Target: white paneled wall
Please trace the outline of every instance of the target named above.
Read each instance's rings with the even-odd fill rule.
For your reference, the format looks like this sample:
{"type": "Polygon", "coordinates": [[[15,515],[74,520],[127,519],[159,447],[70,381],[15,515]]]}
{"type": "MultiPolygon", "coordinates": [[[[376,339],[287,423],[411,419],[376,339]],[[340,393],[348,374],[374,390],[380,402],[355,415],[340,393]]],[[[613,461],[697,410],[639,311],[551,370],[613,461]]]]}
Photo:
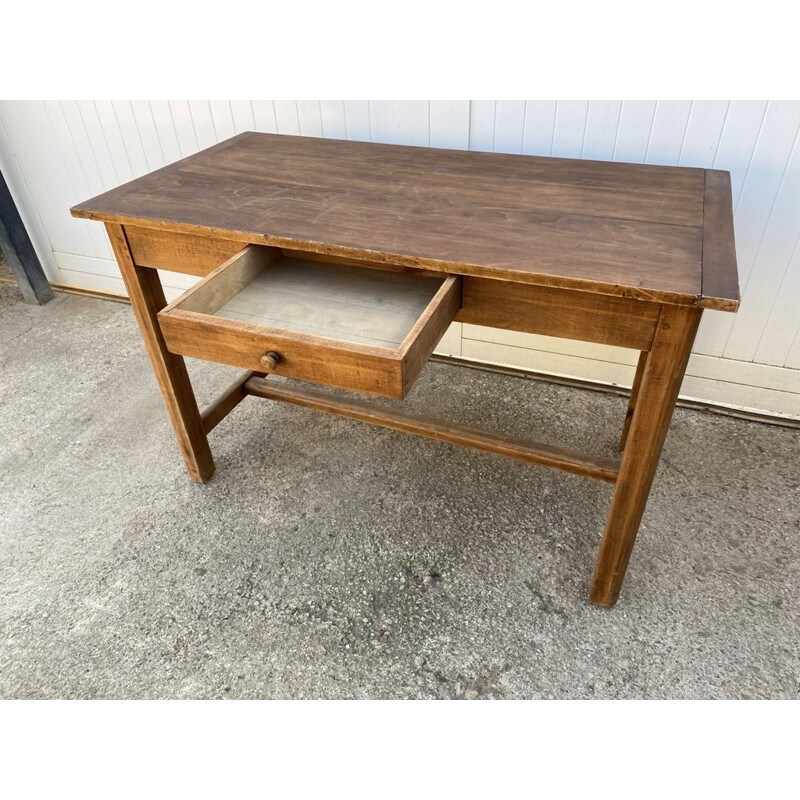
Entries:
{"type": "MultiPolygon", "coordinates": [[[[67,209],[73,204],[245,130],[440,147],[728,169],[732,177],[738,259],[743,301],[738,315],[706,311],[682,393],[696,399],[800,418],[800,102],[720,101],[179,101],[0,101],[0,164],[52,282],[118,293],[125,292],[101,224],[71,218],[67,209]]],[[[467,358],[629,386],[636,354],[629,351],[466,325],[454,325],[440,349],[467,358]]],[[[192,282],[188,277],[165,273],[164,282],[172,296],[192,282]]]]}

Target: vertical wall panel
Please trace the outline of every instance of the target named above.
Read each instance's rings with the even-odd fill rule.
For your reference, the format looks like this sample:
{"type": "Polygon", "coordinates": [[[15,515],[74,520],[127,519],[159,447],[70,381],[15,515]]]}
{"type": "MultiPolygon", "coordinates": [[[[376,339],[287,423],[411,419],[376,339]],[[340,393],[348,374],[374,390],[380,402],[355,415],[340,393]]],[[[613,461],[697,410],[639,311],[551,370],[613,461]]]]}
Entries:
{"type": "Polygon", "coordinates": [[[188,105],[198,149],[204,149],[217,143],[217,138],[210,106],[208,100],[201,100],[197,101],[189,101],[188,105]]]}
{"type": "Polygon", "coordinates": [[[23,223],[30,234],[31,242],[38,256],[48,280],[57,283],[64,283],[64,278],[55,260],[50,242],[47,237],[45,226],[33,197],[33,193],[23,172],[6,129],[6,124],[3,118],[4,107],[9,105],[9,101],[0,101],[0,166],[23,223]]]}
{"type": "Polygon", "coordinates": [[[278,133],[290,135],[300,135],[300,130],[297,103],[292,100],[275,100],[274,104],[278,133]]]}
{"type": "Polygon", "coordinates": [[[252,104],[254,119],[255,130],[259,132],[272,133],[277,133],[277,123],[274,104],[272,100],[253,100],[252,104]]]}
{"type": "Polygon", "coordinates": [[[119,149],[115,150],[113,157],[106,136],[106,131],[98,115],[96,104],[92,101],[78,101],[78,107],[80,116],[88,138],[89,143],[104,186],[107,190],[132,178],[132,174],[126,157],[122,158],[119,149]]]}
{"type": "Polygon", "coordinates": [[[18,146],[15,150],[19,164],[34,197],[38,211],[54,249],[75,249],[86,242],[83,232],[77,230],[71,224],[68,208],[70,197],[69,175],[53,142],[53,137],[44,106],[38,101],[27,101],[23,103],[4,103],[4,118],[6,131],[10,139],[18,146]]]}
{"type": "Polygon", "coordinates": [[[344,101],[345,113],[345,121],[347,138],[356,141],[371,141],[371,127],[369,107],[369,101],[359,100],[344,101]]]}
{"type": "Polygon", "coordinates": [[[525,101],[505,101],[496,102],[495,121],[493,140],[493,151],[518,154],[522,152],[525,116],[525,101]]]}
{"type": "Polygon", "coordinates": [[[430,145],[434,147],[469,150],[470,126],[470,101],[449,101],[431,100],[429,110],[430,132],[430,145]]]}
{"type": "MultiPolygon", "coordinates": [[[[767,101],[731,101],[724,122],[712,165],[713,168],[730,171],[733,201],[736,208],[767,110],[767,101]]],[[[730,321],[725,314],[709,314],[703,316],[695,345],[696,352],[721,357],[728,335],[730,321]]],[[[740,217],[736,223],[735,233],[740,262],[742,258],[740,244],[744,231],[739,230],[744,223],[740,217]]]]}
{"type": "Polygon", "coordinates": [[[429,110],[427,101],[369,101],[372,140],[378,142],[406,145],[428,146],[429,142],[429,110]]]}
{"type": "Polygon", "coordinates": [[[556,101],[543,101],[527,100],[526,105],[522,152],[525,154],[547,156],[552,155],[556,113],[556,101]]]}
{"type": "Polygon", "coordinates": [[[470,110],[470,149],[480,151],[492,151],[494,147],[496,100],[472,100],[470,110]]]}
{"type": "Polygon", "coordinates": [[[614,152],[614,160],[624,162],[643,163],[646,156],[655,113],[656,103],[652,101],[629,101],[625,100],[622,105],[614,152]]]}
{"type": "Polygon", "coordinates": [[[552,156],[568,158],[581,158],[589,104],[588,101],[558,101],[556,111],[553,139],[552,156]]]}
{"type": "Polygon", "coordinates": [[[210,100],[209,104],[216,137],[218,141],[223,141],[235,135],[236,133],[230,101],[225,100],[210,100]]]}
{"type": "MultiPolygon", "coordinates": [[[[764,229],[748,276],[742,283],[748,302],[734,318],[724,352],[726,357],[749,361],[755,358],[758,340],[752,331],[763,331],[776,300],[788,266],[797,247],[798,237],[798,219],[800,215],[800,152],[796,135],[791,157],[782,178],[768,222],[764,229]]],[[[795,304],[795,313],[800,315],[800,304],[795,304]]]]}
{"type": "Polygon", "coordinates": [[[692,103],[688,101],[659,101],[656,105],[645,161],[647,163],[666,165],[677,165],[687,129],[692,103]]]}
{"type": "Polygon", "coordinates": [[[170,163],[181,158],[181,152],[169,102],[165,100],[154,100],[149,103],[159,143],[166,163],[170,163]]]}
{"type": "Polygon", "coordinates": [[[149,172],[165,165],[167,161],[159,139],[151,106],[148,101],[131,101],[131,106],[145,157],[147,161],[149,172]]]}
{"type": "MultiPolygon", "coordinates": [[[[95,113],[94,118],[99,125],[98,138],[103,140],[107,152],[114,167],[117,182],[127,182],[134,179],[135,175],[122,135],[112,101],[98,100],[93,103],[95,113]]],[[[191,131],[190,120],[187,126],[191,131]]]]}
{"type": "MultiPolygon", "coordinates": [[[[800,126],[800,103],[770,102],[759,129],[735,205],[735,234],[740,283],[743,291],[743,302],[739,313],[750,315],[748,308],[750,300],[747,290],[751,273],[778,196],[800,126]]],[[[718,314],[709,319],[704,329],[704,352],[717,356],[724,354],[735,319],[733,315],[718,314]]],[[[718,155],[717,166],[724,169],[718,155]]],[[[753,336],[760,336],[760,331],[754,332],[753,336]]]]}
{"type": "Polygon", "coordinates": [[[765,229],[773,210],[775,201],[786,171],[795,144],[800,123],[800,103],[770,103],[748,169],[736,207],[737,229],[737,253],[739,257],[740,277],[743,284],[747,283],[765,229]]]}
{"type": "Polygon", "coordinates": [[[242,132],[255,130],[255,124],[252,104],[250,100],[232,100],[230,103],[231,114],[234,130],[237,134],[242,132]]]}
{"type": "MultiPolygon", "coordinates": [[[[124,147],[128,157],[133,175],[137,177],[145,174],[150,170],[130,101],[114,101],[113,106],[115,115],[124,147]]],[[[56,101],[53,106],[60,106],[56,101]]],[[[53,116],[57,115],[54,108],[53,116]]]]}
{"type": "Polygon", "coordinates": [[[795,243],[794,249],[777,290],[775,300],[757,346],[754,359],[758,363],[782,366],[793,366],[790,362],[792,345],[795,337],[800,337],[798,322],[800,315],[800,236],[795,243]]]}
{"type": "Polygon", "coordinates": [[[172,119],[175,130],[181,157],[186,157],[198,151],[200,148],[192,114],[188,100],[171,100],[169,104],[172,119]]]}
{"type": "Polygon", "coordinates": [[[372,141],[387,143],[396,143],[396,139],[394,127],[395,123],[394,104],[390,101],[369,101],[369,111],[371,138],[372,141]]]}
{"type": "MultiPolygon", "coordinates": [[[[50,129],[62,160],[69,176],[69,190],[76,203],[80,197],[88,197],[90,193],[80,162],[74,149],[69,131],[58,101],[44,101],[43,106],[50,125],[50,129]]],[[[88,256],[101,257],[105,252],[102,240],[106,237],[103,230],[92,231],[93,228],[101,228],[90,221],[83,221],[83,225],[75,226],[75,248],[88,256]]]]}
{"type": "Polygon", "coordinates": [[[712,168],[722,132],[730,105],[729,101],[707,101],[693,103],[689,117],[685,135],[678,162],[682,166],[702,168],[712,168]]]}
{"type": "Polygon", "coordinates": [[[735,101],[730,103],[723,126],[712,167],[727,170],[731,173],[732,192],[735,206],[751,164],[751,160],[765,117],[768,105],[766,101],[735,101]]]}
{"type": "Polygon", "coordinates": [[[26,168],[16,143],[16,137],[9,124],[8,115],[18,113],[17,104],[9,101],[0,101],[0,165],[21,217],[29,232],[32,243],[39,257],[46,275],[50,281],[61,282],[63,277],[54,258],[46,224],[42,216],[35,199],[38,193],[31,174],[26,168]]]}
{"type": "Polygon", "coordinates": [[[591,101],[589,105],[583,147],[582,157],[586,159],[603,160],[613,160],[614,152],[622,107],[621,101],[591,101]]]}
{"type": "Polygon", "coordinates": [[[313,100],[297,100],[297,104],[298,122],[301,135],[306,136],[323,137],[322,119],[319,101],[313,100]]]}
{"type": "Polygon", "coordinates": [[[430,146],[455,149],[469,149],[470,121],[470,101],[453,101],[431,100],[429,110],[430,132],[430,146]]]}
{"type": "MultiPolygon", "coordinates": [[[[90,194],[97,194],[107,190],[90,145],[88,136],[76,101],[61,101],[61,108],[72,145],[78,157],[90,194]]],[[[24,152],[24,142],[19,142],[20,152],[24,152]]],[[[9,119],[8,112],[5,119],[9,119]]]]}
{"type": "Polygon", "coordinates": [[[800,331],[795,336],[794,341],[790,349],[789,355],[784,366],[794,370],[800,370],[800,331]]]}
{"type": "Polygon", "coordinates": [[[320,102],[320,110],[322,133],[326,138],[341,139],[347,139],[347,133],[344,102],[339,100],[333,101],[325,100],[320,102]]]}

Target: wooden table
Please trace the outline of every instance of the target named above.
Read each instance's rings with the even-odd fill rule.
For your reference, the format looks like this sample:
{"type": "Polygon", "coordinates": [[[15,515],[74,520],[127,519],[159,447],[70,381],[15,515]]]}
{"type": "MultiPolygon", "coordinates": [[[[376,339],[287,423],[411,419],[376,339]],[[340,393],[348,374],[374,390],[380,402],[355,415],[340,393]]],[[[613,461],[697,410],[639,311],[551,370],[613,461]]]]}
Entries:
{"type": "Polygon", "coordinates": [[[104,221],[192,480],[206,482],[215,469],[206,434],[247,395],[267,397],[613,482],[615,490],[591,586],[591,602],[608,607],[616,603],[703,309],[735,311],[739,304],[729,174],[723,171],[481,153],[244,133],[72,208],[73,216],[104,221]],[[378,408],[366,401],[268,379],[269,373],[380,396],[403,398],[452,320],[637,349],[640,356],[621,437],[619,462],[542,444],[378,408]],[[198,357],[247,369],[241,378],[202,414],[198,408],[182,356],[198,357]],[[172,304],[166,304],[157,267],[205,278],[172,304]]]}

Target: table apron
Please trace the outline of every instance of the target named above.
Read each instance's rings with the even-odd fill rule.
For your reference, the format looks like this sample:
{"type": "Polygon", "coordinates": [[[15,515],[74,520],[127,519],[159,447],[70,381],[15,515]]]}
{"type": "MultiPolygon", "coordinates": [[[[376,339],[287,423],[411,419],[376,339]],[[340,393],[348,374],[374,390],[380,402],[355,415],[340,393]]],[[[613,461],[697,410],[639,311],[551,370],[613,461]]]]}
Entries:
{"type": "MultiPolygon", "coordinates": [[[[661,303],[582,291],[474,277],[464,275],[462,305],[455,321],[490,327],[624,347],[644,351],[650,350],[661,307],[661,303]]],[[[242,241],[125,225],[125,233],[133,260],[137,266],[162,269],[204,277],[245,246],[242,241]]]]}
{"type": "Polygon", "coordinates": [[[645,351],[651,348],[662,304],[626,298],[551,287],[464,276],[463,281],[462,306],[456,317],[456,321],[490,327],[611,345],[645,351]]]}

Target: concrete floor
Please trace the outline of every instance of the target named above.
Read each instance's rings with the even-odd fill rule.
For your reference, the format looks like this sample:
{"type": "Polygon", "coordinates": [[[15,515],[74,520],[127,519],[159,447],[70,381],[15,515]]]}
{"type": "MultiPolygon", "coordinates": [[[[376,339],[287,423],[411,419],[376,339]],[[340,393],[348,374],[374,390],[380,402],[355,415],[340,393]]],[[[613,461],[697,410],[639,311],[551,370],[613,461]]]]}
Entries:
{"type": "MultiPolygon", "coordinates": [[[[61,293],[44,308],[23,305],[14,286],[0,283],[0,696],[19,698],[797,698],[799,678],[800,432],[678,408],[619,605],[610,611],[587,604],[588,585],[611,493],[609,485],[266,401],[247,399],[211,436],[218,472],[205,487],[188,481],[129,306],[61,293]]],[[[543,431],[550,441],[612,454],[625,404],[623,397],[430,363],[407,405],[513,432],[543,431]]],[[[236,371],[191,361],[201,404],[214,397],[236,371]]]]}

